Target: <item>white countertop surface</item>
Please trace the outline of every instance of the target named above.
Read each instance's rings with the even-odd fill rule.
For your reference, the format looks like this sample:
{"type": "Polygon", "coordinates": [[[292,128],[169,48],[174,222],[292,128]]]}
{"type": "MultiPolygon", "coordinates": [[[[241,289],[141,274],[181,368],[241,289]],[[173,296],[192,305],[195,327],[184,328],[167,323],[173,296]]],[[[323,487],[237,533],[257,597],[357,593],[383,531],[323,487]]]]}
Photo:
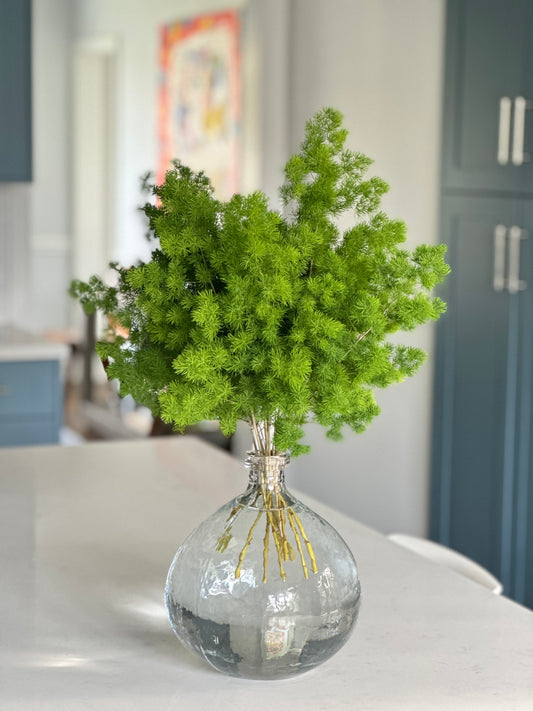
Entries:
{"type": "Polygon", "coordinates": [[[2,325],[0,328],[0,362],[4,361],[24,361],[57,360],[64,361],[68,356],[69,350],[66,345],[45,339],[39,336],[24,331],[10,325],[2,325]]]}
{"type": "Polygon", "coordinates": [[[172,633],[164,610],[163,591],[167,570],[176,548],[195,525],[246,486],[247,474],[240,462],[192,438],[170,437],[131,442],[90,444],[71,448],[43,447],[0,450],[0,710],[76,711],[87,708],[102,711],[187,711],[223,709],[234,711],[312,711],[324,709],[443,711],[512,711],[533,709],[533,613],[388,541],[385,537],[305,496],[300,497],[332,523],[350,545],[358,563],[363,589],[363,604],[355,633],[337,656],[310,672],[286,681],[246,681],[222,675],[184,649],[172,633]]]}

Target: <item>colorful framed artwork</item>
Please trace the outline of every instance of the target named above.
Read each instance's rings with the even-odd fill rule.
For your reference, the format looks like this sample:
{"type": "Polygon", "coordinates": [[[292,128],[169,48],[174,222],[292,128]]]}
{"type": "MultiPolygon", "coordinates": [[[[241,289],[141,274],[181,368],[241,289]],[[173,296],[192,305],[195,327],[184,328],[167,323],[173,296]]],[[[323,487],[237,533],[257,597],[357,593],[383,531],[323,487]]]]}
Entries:
{"type": "Polygon", "coordinates": [[[161,31],[160,61],[159,130],[160,151],[158,169],[158,182],[162,181],[172,159],[177,159],[197,172],[203,170],[212,181],[217,198],[227,200],[239,189],[240,169],[241,79],[240,75],[239,16],[236,11],[226,11],[197,17],[193,19],[164,26],[161,31]]]}

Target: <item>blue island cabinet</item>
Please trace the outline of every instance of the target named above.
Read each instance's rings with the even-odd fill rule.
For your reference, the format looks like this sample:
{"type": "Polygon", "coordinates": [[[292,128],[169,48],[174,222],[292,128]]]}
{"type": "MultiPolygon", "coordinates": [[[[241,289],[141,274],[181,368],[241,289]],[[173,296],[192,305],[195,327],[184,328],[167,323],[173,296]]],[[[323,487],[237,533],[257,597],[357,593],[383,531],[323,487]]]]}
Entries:
{"type": "Polygon", "coordinates": [[[0,447],[46,444],[58,444],[62,418],[62,387],[60,377],[60,360],[29,360],[25,361],[0,361],[0,447]]]}

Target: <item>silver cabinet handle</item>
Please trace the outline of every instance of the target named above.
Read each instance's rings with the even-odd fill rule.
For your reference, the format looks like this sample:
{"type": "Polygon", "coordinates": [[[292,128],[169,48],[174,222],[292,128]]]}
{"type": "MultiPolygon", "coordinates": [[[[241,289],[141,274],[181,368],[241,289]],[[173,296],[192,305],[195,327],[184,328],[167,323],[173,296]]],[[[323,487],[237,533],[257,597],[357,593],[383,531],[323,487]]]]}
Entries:
{"type": "Polygon", "coordinates": [[[496,292],[500,292],[504,290],[505,284],[504,272],[505,268],[505,242],[507,229],[504,225],[500,224],[495,226],[494,231],[494,264],[493,287],[496,292]]]}
{"type": "Polygon", "coordinates": [[[527,233],[518,226],[512,226],[509,231],[509,265],[508,280],[507,284],[509,293],[513,294],[518,292],[527,288],[527,282],[520,279],[520,244],[521,240],[527,237],[527,233]]]}
{"type": "Polygon", "coordinates": [[[527,100],[523,97],[519,96],[514,99],[514,113],[513,136],[512,159],[513,165],[518,166],[530,160],[530,155],[524,152],[525,130],[525,110],[533,108],[533,102],[527,100]]]}
{"type": "Polygon", "coordinates": [[[511,120],[511,111],[512,103],[510,97],[502,97],[500,100],[499,114],[498,147],[497,160],[500,165],[506,165],[509,161],[509,151],[511,120]]]}
{"type": "Polygon", "coordinates": [[[517,166],[522,165],[524,161],[524,143],[525,121],[525,116],[526,102],[524,97],[515,97],[514,104],[513,146],[512,153],[512,163],[517,166]]]}

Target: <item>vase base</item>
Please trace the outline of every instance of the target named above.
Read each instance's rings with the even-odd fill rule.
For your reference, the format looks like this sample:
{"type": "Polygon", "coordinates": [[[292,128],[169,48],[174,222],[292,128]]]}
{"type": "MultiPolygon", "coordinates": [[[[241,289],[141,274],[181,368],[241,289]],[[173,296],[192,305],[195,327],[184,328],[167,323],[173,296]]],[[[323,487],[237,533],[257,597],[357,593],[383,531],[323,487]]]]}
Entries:
{"type": "Polygon", "coordinates": [[[196,616],[191,611],[166,598],[173,629],[185,645],[201,656],[215,669],[225,674],[242,678],[261,680],[271,680],[287,678],[310,670],[328,659],[343,646],[356,621],[359,609],[359,599],[349,612],[345,610],[340,616],[341,624],[337,627],[327,626],[311,631],[302,619],[295,621],[287,618],[275,617],[269,619],[265,627],[259,628],[249,624],[236,624],[222,623],[196,616]]]}

